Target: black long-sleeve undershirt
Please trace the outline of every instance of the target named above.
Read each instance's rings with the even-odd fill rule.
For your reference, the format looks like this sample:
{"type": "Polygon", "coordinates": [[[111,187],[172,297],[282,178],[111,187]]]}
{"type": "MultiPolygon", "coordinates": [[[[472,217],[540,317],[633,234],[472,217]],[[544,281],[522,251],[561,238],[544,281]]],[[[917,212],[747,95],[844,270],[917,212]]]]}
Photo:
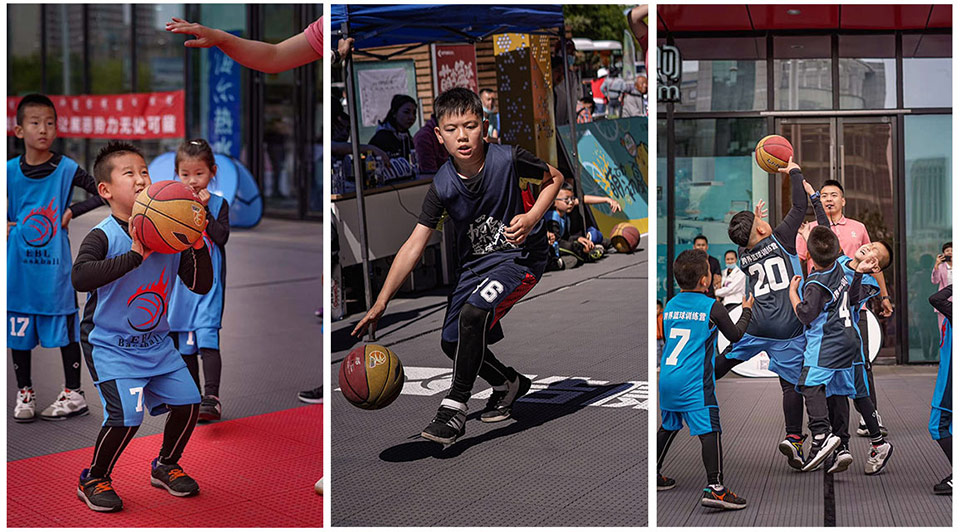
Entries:
{"type": "Polygon", "coordinates": [[[209,207],[206,208],[208,221],[206,232],[212,241],[220,248],[222,252],[228,240],[230,232],[229,217],[229,205],[224,202],[216,219],[210,217],[209,207]]]}
{"type": "Polygon", "coordinates": [[[952,296],[952,283],[929,297],[929,303],[939,312],[952,324],[952,303],[950,299],[952,296]]]}
{"type": "Polygon", "coordinates": [[[792,206],[790,210],[778,226],[773,231],[776,238],[789,254],[796,254],[796,236],[805,216],[808,198],[803,187],[804,177],[799,169],[795,169],[790,172],[792,206]]]}
{"type": "Polygon", "coordinates": [[[720,301],[715,301],[711,308],[710,317],[710,321],[717,326],[720,331],[732,344],[740,340],[748,327],[752,314],[752,308],[742,308],[742,313],[737,323],[734,324],[730,317],[728,312],[720,301]]]}
{"type": "MultiPolygon", "coordinates": [[[[801,323],[805,326],[809,326],[823,310],[824,303],[831,296],[827,289],[822,285],[815,283],[809,283],[804,287],[803,299],[795,308],[796,315],[801,323]]],[[[848,305],[852,308],[858,308],[862,297],[861,289],[862,285],[862,273],[856,272],[854,275],[853,280],[848,290],[848,305]]]]}
{"type": "MultiPolygon", "coordinates": [[[[106,258],[109,247],[107,235],[100,229],[94,229],[84,238],[73,266],[71,278],[74,288],[81,292],[91,292],[122,277],[139,266],[144,261],[140,254],[132,250],[112,258],[106,258]]],[[[188,289],[200,294],[205,294],[211,289],[213,280],[213,270],[209,252],[205,245],[200,250],[189,248],[181,253],[178,275],[188,289]]],[[[128,231],[128,224],[115,216],[114,218],[124,231],[128,231]]]]}

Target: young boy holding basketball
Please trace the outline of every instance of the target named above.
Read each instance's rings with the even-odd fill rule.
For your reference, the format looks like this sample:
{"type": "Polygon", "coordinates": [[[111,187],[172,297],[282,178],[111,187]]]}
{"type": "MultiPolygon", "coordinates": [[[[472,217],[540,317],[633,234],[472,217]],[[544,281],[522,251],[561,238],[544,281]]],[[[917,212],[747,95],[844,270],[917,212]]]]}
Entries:
{"type": "Polygon", "coordinates": [[[104,404],[104,422],[95,446],[92,465],[81,473],[76,494],[92,510],[105,512],[122,510],[122,501],[112,487],[110,474],[118,458],[141,424],[144,408],[154,416],[168,410],[160,453],[151,465],[151,484],[180,497],[198,494],[198,485],[177,463],[197,421],[200,397],[189,371],[170,338],[166,310],[175,274],[194,292],[205,293],[210,290],[213,275],[210,257],[203,240],[179,254],[154,253],[144,246],[136,232],[127,227],[136,196],[151,183],[144,158],[134,146],[123,143],[109,143],[97,156],[93,172],[99,194],[110,205],[111,214],[84,238],[72,271],[73,286],[79,291],[89,292],[81,326],[81,342],[87,366],[104,404]]]}
{"type": "Polygon", "coordinates": [[[226,271],[225,246],[229,237],[229,206],[221,196],[210,193],[206,188],[217,172],[214,153],[208,143],[202,139],[195,139],[184,143],[178,148],[175,158],[175,172],[182,182],[192,188],[205,207],[208,223],[202,237],[205,241],[211,257],[214,277],[211,290],[205,294],[198,294],[189,290],[184,282],[177,280],[172,291],[169,306],[169,320],[171,331],[175,333],[175,342],[203,396],[200,407],[199,421],[215,421],[221,419],[221,406],[219,391],[222,362],[220,353],[219,334],[222,321],[226,271]],[[203,362],[204,386],[200,386],[200,365],[197,354],[203,362]]]}
{"type": "Polygon", "coordinates": [[[667,303],[664,313],[664,328],[667,338],[660,364],[658,388],[662,422],[657,435],[657,491],[675,488],[676,482],[660,473],[667,451],[686,421],[691,435],[701,439],[702,456],[708,479],[701,501],[704,506],[723,509],[742,509],[747,505],[745,500],[723,486],[721,432],[713,366],[718,329],[729,339],[736,341],[743,335],[750,322],[754,300],[752,294],[743,304],[742,315],[735,326],[723,304],[705,293],[713,282],[707,254],[701,250],[682,251],[675,261],[673,271],[681,292],[667,303]]]}
{"type": "Polygon", "coordinates": [[[88,414],[88,409],[81,386],[81,358],[76,294],[70,287],[71,252],[67,229],[70,220],[102,205],[93,178],[68,157],[50,150],[57,135],[57,114],[53,103],[45,95],[31,94],[24,97],[17,106],[15,135],[24,141],[25,153],[7,162],[8,221],[7,226],[7,307],[8,321],[7,346],[11,349],[18,390],[14,416],[16,422],[36,421],[36,400],[31,378],[31,350],[39,344],[48,348],[60,347],[66,384],[56,401],[40,413],[41,419],[58,420],[88,414]],[[74,186],[94,194],[90,199],[70,205],[74,186]]]}
{"type": "Polygon", "coordinates": [[[377,324],[388,303],[420,258],[433,231],[440,229],[442,222],[448,215],[453,222],[460,254],[457,284],[449,299],[441,337],[442,351],[455,361],[453,385],[432,421],[421,433],[421,437],[449,445],[463,435],[468,401],[478,374],[493,387],[493,393],[481,415],[481,422],[495,422],[509,419],[514,402],[529,390],[532,381],[499,361],[487,346],[503,338],[500,320],[511,307],[537,283],[545,268],[549,252],[543,215],[552,204],[563,181],[560,172],[519,147],[483,142],[487,127],[479,97],[468,89],[456,88],[442,93],[434,102],[434,113],[438,122],[435,133],[451,158],[438,171],[424,200],[419,222],[396,256],[377,300],[353,331],[356,336],[377,324]],[[540,184],[540,192],[532,208],[524,212],[521,187],[529,180],[540,184]]]}

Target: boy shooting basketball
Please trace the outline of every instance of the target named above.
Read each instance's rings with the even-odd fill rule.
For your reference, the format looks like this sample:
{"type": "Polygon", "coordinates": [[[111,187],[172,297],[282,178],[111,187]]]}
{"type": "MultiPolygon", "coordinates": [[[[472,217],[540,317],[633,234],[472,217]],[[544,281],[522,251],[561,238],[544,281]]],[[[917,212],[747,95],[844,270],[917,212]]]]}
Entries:
{"type": "Polygon", "coordinates": [[[495,422],[509,419],[514,402],[530,389],[531,380],[498,360],[487,346],[503,338],[500,320],[507,311],[537,283],[545,268],[549,252],[545,225],[541,219],[556,197],[563,180],[559,171],[519,147],[486,143],[483,139],[487,126],[479,96],[463,87],[441,93],[433,105],[438,124],[434,133],[451,157],[438,171],[424,200],[419,222],[396,256],[376,302],[351,333],[360,336],[369,328],[374,330],[388,303],[419,260],[433,231],[438,230],[446,216],[452,220],[460,254],[457,285],[450,297],[441,336],[442,351],[454,361],[452,389],[442,401],[434,420],[420,433],[423,438],[449,445],[464,434],[468,400],[478,375],[490,384],[494,391],[481,415],[481,422],[495,422]],[[540,192],[530,212],[524,212],[521,187],[529,180],[540,184],[540,192]]]}

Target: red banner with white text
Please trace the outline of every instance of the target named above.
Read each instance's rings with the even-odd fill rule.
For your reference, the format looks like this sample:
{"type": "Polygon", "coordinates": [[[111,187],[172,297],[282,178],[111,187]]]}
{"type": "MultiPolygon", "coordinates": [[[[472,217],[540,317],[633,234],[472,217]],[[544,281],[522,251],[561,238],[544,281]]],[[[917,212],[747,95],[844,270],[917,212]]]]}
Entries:
{"type": "MultiPolygon", "coordinates": [[[[183,137],[185,133],[184,114],[184,90],[168,92],[138,93],[103,95],[55,95],[49,97],[56,107],[57,117],[57,136],[64,137],[135,140],[140,139],[172,138],[183,137]]],[[[7,116],[7,135],[13,135],[16,124],[16,109],[22,97],[8,97],[7,116]]]]}

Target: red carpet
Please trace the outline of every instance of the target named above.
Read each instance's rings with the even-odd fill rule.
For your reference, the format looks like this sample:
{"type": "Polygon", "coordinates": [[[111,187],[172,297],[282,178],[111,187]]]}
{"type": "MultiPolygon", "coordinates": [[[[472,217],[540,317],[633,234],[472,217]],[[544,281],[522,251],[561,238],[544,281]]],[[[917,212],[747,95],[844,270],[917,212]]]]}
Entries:
{"type": "Polygon", "coordinates": [[[200,494],[190,498],[178,498],[150,485],[150,462],[159,452],[162,435],[135,438],[121,456],[112,474],[114,487],[124,502],[124,509],[117,513],[92,512],[76,495],[77,480],[82,469],[89,466],[93,447],[8,462],[7,527],[322,527],[323,499],[314,492],[314,484],[322,475],[322,405],[312,405],[267,414],[198,426],[179,464],[200,484],[200,494]]]}

